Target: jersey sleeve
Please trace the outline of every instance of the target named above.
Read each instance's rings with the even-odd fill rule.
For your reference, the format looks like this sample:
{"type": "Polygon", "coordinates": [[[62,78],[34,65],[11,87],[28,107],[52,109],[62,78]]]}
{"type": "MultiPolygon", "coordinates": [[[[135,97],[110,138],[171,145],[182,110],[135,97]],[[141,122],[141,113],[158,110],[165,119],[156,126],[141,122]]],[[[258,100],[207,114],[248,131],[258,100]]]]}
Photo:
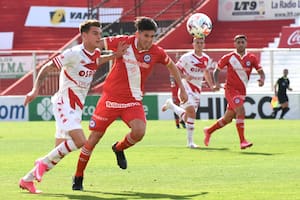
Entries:
{"type": "Polygon", "coordinates": [[[172,61],[171,59],[164,50],[163,48],[159,47],[158,46],[159,55],[160,53],[160,58],[158,62],[164,65],[169,65],[172,61]]]}
{"type": "Polygon", "coordinates": [[[218,69],[222,69],[226,67],[228,63],[228,57],[229,56],[225,55],[218,61],[218,66],[217,67],[218,69]]]}
{"type": "Polygon", "coordinates": [[[252,57],[252,61],[253,67],[257,70],[255,71],[259,71],[262,70],[262,66],[258,63],[258,59],[257,58],[253,53],[251,57],[252,57]]]}
{"type": "Polygon", "coordinates": [[[119,43],[121,41],[127,41],[127,40],[129,36],[128,36],[118,35],[120,36],[115,36],[105,37],[104,40],[104,46],[105,50],[109,50],[116,51],[119,43]]]}
{"type": "Polygon", "coordinates": [[[72,60],[71,58],[73,57],[74,53],[71,49],[68,49],[59,55],[53,58],[52,60],[55,65],[59,70],[63,68],[63,66],[66,66],[70,64],[71,62],[72,64],[72,60]]]}

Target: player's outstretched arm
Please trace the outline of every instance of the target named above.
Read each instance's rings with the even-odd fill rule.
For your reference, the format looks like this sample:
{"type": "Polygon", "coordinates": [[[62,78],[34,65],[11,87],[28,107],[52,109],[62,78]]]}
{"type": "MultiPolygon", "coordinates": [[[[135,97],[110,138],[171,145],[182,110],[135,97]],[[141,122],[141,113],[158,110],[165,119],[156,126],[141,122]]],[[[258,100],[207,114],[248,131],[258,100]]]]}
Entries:
{"type": "Polygon", "coordinates": [[[117,49],[113,54],[101,56],[100,59],[100,63],[99,61],[100,65],[101,65],[107,62],[116,58],[120,58],[121,57],[126,53],[127,49],[129,46],[130,45],[125,43],[127,42],[123,41],[120,41],[122,42],[119,42],[117,49]]]}
{"type": "Polygon", "coordinates": [[[258,80],[259,84],[258,82],[260,88],[261,87],[264,85],[265,78],[265,74],[263,70],[259,70],[258,73],[260,75],[260,79],[258,80]]]}
{"type": "Polygon", "coordinates": [[[215,69],[213,72],[213,79],[215,84],[213,88],[214,88],[214,91],[216,91],[220,89],[221,87],[219,81],[219,75],[220,69],[216,68],[215,69]]]}
{"type": "Polygon", "coordinates": [[[25,106],[37,97],[39,90],[40,87],[42,83],[47,76],[49,72],[53,72],[57,70],[56,66],[54,65],[52,61],[50,61],[42,67],[37,76],[36,80],[32,89],[29,93],[27,93],[25,97],[24,106],[25,106]]]}

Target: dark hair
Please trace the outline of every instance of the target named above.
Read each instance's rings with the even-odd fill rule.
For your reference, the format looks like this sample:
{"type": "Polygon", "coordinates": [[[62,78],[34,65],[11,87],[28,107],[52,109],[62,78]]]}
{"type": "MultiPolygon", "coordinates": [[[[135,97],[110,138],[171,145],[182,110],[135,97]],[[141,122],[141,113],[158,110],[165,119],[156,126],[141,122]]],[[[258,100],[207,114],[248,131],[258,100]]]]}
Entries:
{"type": "Polygon", "coordinates": [[[240,34],[238,36],[237,34],[234,38],[234,42],[235,41],[238,39],[245,39],[247,42],[247,38],[246,35],[240,34]]]}
{"type": "Polygon", "coordinates": [[[143,17],[145,16],[141,17],[137,17],[135,21],[135,26],[137,30],[137,31],[152,30],[156,32],[158,27],[157,26],[156,22],[151,18],[147,17],[143,17]]]}
{"type": "Polygon", "coordinates": [[[80,33],[87,32],[89,31],[92,26],[98,27],[101,28],[101,23],[97,20],[87,20],[83,22],[82,22],[79,27],[79,29],[80,33]]]}

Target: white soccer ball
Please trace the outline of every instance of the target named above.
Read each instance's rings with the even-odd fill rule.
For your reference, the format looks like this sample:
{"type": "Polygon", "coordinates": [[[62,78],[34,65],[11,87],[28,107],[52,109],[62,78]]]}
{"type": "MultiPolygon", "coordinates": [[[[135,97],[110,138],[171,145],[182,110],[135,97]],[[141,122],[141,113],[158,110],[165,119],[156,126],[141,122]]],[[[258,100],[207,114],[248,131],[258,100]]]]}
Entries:
{"type": "Polygon", "coordinates": [[[211,20],[206,14],[200,13],[196,13],[192,15],[191,15],[188,20],[186,24],[187,30],[192,36],[198,38],[202,38],[207,37],[210,33],[212,29],[212,24],[211,20]]]}

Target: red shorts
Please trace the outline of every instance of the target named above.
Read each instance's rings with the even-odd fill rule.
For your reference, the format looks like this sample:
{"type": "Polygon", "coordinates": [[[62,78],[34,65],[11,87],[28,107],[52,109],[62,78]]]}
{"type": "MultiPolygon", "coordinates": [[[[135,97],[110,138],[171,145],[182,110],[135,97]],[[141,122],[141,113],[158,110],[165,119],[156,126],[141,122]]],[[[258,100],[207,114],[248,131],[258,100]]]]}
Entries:
{"type": "Polygon", "coordinates": [[[100,99],[97,104],[96,108],[90,121],[89,128],[91,130],[99,131],[101,132],[105,132],[108,126],[114,121],[118,118],[121,118],[129,127],[129,122],[135,119],[139,119],[145,122],[146,124],[146,120],[145,113],[143,107],[143,105],[141,101],[126,102],[126,103],[122,102],[118,102],[114,99],[112,99],[108,96],[104,94],[100,99]]]}
{"type": "Polygon", "coordinates": [[[235,108],[236,108],[243,105],[244,103],[245,97],[244,93],[241,92],[237,90],[229,89],[231,90],[227,89],[225,91],[225,95],[227,102],[227,109],[230,110],[235,110],[235,108]]]}

